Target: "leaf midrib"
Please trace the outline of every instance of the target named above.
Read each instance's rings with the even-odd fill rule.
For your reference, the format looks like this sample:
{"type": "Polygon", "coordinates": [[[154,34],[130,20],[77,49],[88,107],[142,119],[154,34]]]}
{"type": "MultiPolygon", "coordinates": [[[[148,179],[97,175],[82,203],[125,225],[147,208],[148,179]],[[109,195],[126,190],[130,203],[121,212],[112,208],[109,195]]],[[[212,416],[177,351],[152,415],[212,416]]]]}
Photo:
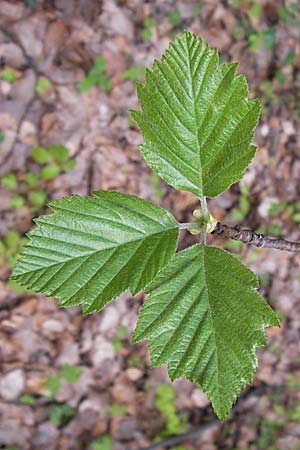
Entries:
{"type": "Polygon", "coordinates": [[[205,245],[202,245],[202,256],[201,254],[204,273],[204,280],[205,288],[207,292],[207,299],[208,311],[212,328],[212,333],[215,345],[216,365],[217,386],[216,389],[218,393],[218,397],[220,403],[221,400],[220,390],[219,387],[220,383],[219,372],[219,356],[218,352],[217,339],[214,323],[212,311],[209,299],[210,299],[209,289],[208,288],[206,280],[207,280],[207,275],[205,263],[205,245]]]}
{"type": "Polygon", "coordinates": [[[202,169],[201,160],[199,139],[198,138],[198,125],[197,120],[196,101],[193,82],[193,78],[191,70],[190,51],[188,44],[187,39],[185,39],[185,44],[188,57],[188,73],[189,77],[190,95],[191,100],[193,105],[194,116],[194,120],[196,135],[195,133],[196,148],[197,152],[196,153],[198,160],[199,174],[199,178],[200,184],[198,187],[200,193],[200,197],[203,197],[203,188],[202,169]]]}

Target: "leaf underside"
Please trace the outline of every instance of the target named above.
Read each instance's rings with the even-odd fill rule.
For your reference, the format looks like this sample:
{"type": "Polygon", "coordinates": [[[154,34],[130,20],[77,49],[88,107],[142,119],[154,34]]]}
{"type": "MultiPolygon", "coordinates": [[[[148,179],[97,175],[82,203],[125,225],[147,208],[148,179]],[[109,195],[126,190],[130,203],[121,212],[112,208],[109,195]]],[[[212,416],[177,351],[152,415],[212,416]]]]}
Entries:
{"type": "Polygon", "coordinates": [[[54,213],[39,217],[36,221],[38,226],[29,233],[30,240],[13,270],[12,278],[22,285],[35,291],[59,298],[59,306],[73,306],[82,303],[83,313],[101,310],[107,302],[118,296],[129,288],[134,295],[155,277],[156,273],[166,265],[176,250],[179,230],[179,226],[171,214],[159,207],[135,196],[108,191],[94,192],[95,197],[70,196],[53,202],[49,205],[54,213]]]}
{"type": "Polygon", "coordinates": [[[133,338],[134,342],[147,339],[151,355],[151,361],[154,366],[167,363],[171,380],[184,376],[190,380],[199,384],[210,399],[217,415],[222,420],[227,416],[237,396],[246,384],[250,383],[257,366],[256,347],[266,345],[265,326],[278,326],[278,320],[275,313],[256,290],[258,286],[257,277],[235,257],[218,248],[198,244],[178,253],[172,261],[157,276],[145,290],[149,295],[141,311],[138,323],[133,338]]]}
{"type": "Polygon", "coordinates": [[[211,49],[195,34],[185,32],[171,44],[160,62],[155,60],[152,71],[147,70],[145,84],[137,84],[138,96],[142,107],[142,111],[131,111],[131,115],[140,127],[145,141],[140,150],[149,166],[168,183],[176,188],[190,191],[200,197],[205,196],[214,197],[223,192],[232,184],[240,179],[255,153],[256,147],[251,144],[260,113],[260,104],[258,100],[248,100],[248,87],[244,75],[235,75],[237,63],[218,65],[218,50],[211,49]]]}

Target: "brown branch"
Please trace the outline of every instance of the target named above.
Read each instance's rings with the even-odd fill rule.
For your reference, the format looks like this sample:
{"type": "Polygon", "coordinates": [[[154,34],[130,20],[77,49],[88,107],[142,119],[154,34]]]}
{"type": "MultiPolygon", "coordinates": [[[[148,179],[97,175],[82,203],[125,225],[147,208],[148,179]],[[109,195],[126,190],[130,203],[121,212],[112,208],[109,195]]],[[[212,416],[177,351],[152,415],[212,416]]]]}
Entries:
{"type": "Polygon", "coordinates": [[[257,247],[271,248],[281,250],[292,252],[296,252],[300,251],[300,243],[294,242],[289,241],[281,238],[277,239],[266,237],[262,234],[259,234],[247,229],[242,229],[238,226],[233,227],[226,225],[222,224],[218,222],[215,228],[212,232],[212,234],[216,234],[231,239],[240,241],[244,243],[253,245],[257,247]]]}

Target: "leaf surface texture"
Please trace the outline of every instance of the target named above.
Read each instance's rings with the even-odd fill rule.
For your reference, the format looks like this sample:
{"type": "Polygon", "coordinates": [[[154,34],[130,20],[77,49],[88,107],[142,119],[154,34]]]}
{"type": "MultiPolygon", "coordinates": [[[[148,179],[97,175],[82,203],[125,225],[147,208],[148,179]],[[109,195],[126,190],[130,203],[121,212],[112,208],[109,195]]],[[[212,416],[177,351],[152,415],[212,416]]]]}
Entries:
{"type": "Polygon", "coordinates": [[[151,361],[154,366],[167,363],[171,380],[184,376],[190,380],[199,384],[212,402],[213,407],[220,420],[225,418],[237,396],[247,383],[251,383],[257,364],[256,347],[266,345],[265,326],[278,325],[278,317],[257,291],[258,284],[256,276],[235,257],[218,248],[198,244],[178,253],[172,261],[157,276],[146,289],[149,296],[142,308],[134,337],[134,342],[147,339],[151,355],[151,361]]]}
{"type": "Polygon", "coordinates": [[[82,303],[83,313],[101,310],[105,304],[129,288],[134,295],[153,279],[157,272],[165,266],[173,255],[177,245],[179,226],[172,215],[158,206],[134,196],[108,191],[99,191],[92,197],[71,196],[50,203],[53,214],[42,216],[35,220],[38,226],[29,233],[29,241],[16,264],[12,277],[21,284],[35,291],[59,298],[61,306],[70,306],[82,303]]]}
{"type": "Polygon", "coordinates": [[[258,100],[248,100],[248,87],[244,75],[235,75],[237,63],[219,65],[218,50],[211,49],[195,34],[185,32],[171,44],[160,62],[155,60],[152,70],[147,70],[145,84],[137,84],[138,96],[142,107],[142,111],[131,111],[132,116],[141,129],[145,141],[140,149],[148,165],[167,182],[176,188],[190,191],[200,197],[204,196],[213,197],[223,192],[233,183],[240,179],[255,153],[256,148],[251,144],[260,112],[260,104],[258,100]]]}

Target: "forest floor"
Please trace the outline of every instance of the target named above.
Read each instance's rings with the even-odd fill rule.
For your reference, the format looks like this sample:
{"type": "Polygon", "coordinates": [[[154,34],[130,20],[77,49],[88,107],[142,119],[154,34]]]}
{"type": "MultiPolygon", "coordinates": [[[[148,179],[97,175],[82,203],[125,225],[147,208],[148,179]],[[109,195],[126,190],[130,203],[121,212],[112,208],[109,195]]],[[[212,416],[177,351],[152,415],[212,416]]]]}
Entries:
{"type": "MultiPolygon", "coordinates": [[[[222,222],[300,241],[300,4],[296,1],[236,0],[168,1],[112,0],[48,0],[0,1],[0,272],[0,448],[24,450],[46,448],[50,450],[133,450],[145,448],[161,440],[193,430],[200,431],[161,449],[191,450],[238,449],[300,450],[300,254],[252,248],[215,238],[211,240],[235,253],[259,275],[261,292],[281,316],[281,328],[268,329],[268,346],[258,351],[259,367],[252,387],[244,391],[229,419],[222,423],[216,420],[209,401],[199,388],[184,379],[171,383],[165,367],[151,369],[146,343],[132,345],[130,341],[144,294],[133,297],[127,292],[100,313],[82,317],[80,308],[57,309],[56,301],[23,291],[7,280],[16,256],[34,217],[48,210],[45,204],[49,200],[73,193],[88,195],[95,189],[112,189],[138,195],[168,208],[179,221],[188,222],[197,203],[193,194],[176,191],[164,183],[148,169],[137,148],[142,141],[140,132],[130,120],[128,109],[138,107],[134,81],[143,80],[143,67],[148,67],[164,53],[170,39],[184,29],[197,33],[219,50],[223,62],[240,61],[239,71],[247,76],[251,98],[260,97],[263,108],[262,117],[256,133],[257,155],[242,181],[217,198],[209,201],[210,210],[222,222]],[[99,70],[96,79],[88,73],[99,70]]],[[[184,233],[180,246],[195,242],[196,238],[184,233]]]]}

